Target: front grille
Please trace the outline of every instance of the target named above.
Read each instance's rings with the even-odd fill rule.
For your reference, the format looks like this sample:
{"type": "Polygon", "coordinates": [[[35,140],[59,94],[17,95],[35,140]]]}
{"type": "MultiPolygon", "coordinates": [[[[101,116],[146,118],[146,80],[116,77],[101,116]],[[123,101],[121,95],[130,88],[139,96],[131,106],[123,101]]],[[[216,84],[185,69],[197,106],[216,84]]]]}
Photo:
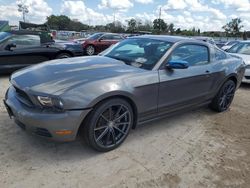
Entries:
{"type": "Polygon", "coordinates": [[[47,137],[51,138],[53,136],[51,134],[47,129],[43,128],[35,128],[37,129],[33,132],[36,134],[40,136],[47,137]]]}
{"type": "Polygon", "coordinates": [[[33,104],[28,95],[22,90],[15,86],[14,87],[16,92],[16,96],[19,101],[29,107],[33,107],[33,104]]]}
{"type": "Polygon", "coordinates": [[[250,79],[250,76],[245,76],[246,79],[250,79]]]}

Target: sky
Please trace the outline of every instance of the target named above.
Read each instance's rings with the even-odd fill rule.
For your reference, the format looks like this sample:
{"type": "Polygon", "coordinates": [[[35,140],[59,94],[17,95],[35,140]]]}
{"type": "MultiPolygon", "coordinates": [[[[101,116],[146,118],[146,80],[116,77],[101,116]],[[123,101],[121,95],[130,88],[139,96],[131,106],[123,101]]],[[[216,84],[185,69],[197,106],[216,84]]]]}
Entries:
{"type": "Polygon", "coordinates": [[[242,19],[244,27],[243,30],[250,30],[250,0],[0,0],[0,20],[8,20],[10,24],[18,24],[18,21],[22,19],[21,13],[17,11],[17,4],[22,2],[28,6],[29,12],[26,17],[29,22],[36,23],[43,23],[46,21],[46,17],[52,14],[58,15],[63,14],[68,16],[73,19],[77,19],[83,23],[94,25],[102,24],[106,24],[114,21],[114,15],[116,20],[120,21],[126,25],[126,20],[133,18],[140,20],[143,22],[151,21],[159,17],[159,13],[161,8],[161,18],[167,23],[174,23],[175,28],[190,29],[194,27],[198,28],[202,31],[221,31],[223,25],[224,25],[233,18],[239,17],[242,19]]]}

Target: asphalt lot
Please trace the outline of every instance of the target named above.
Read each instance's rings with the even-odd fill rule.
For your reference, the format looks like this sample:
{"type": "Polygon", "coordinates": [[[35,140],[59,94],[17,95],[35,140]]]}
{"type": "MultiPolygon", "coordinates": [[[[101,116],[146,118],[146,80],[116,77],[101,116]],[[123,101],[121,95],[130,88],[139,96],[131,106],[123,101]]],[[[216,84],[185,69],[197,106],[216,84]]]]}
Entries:
{"type": "MultiPolygon", "coordinates": [[[[27,134],[13,123],[9,118],[6,111],[0,101],[0,188],[19,187],[89,187],[186,187],[249,187],[250,181],[250,85],[243,85],[237,92],[233,103],[229,111],[218,114],[204,108],[189,112],[176,116],[147,124],[132,131],[122,146],[115,150],[108,153],[98,153],[88,148],[78,140],[70,143],[55,143],[27,134]]],[[[8,76],[0,77],[0,98],[1,102],[8,85],[8,76]]]]}

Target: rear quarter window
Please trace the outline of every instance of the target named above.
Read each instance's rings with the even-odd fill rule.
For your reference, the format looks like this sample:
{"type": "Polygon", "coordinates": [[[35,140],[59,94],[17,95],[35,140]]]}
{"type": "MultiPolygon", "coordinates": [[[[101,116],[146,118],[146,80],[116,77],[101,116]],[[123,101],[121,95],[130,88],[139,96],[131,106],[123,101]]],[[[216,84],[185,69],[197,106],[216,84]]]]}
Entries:
{"type": "Polygon", "coordinates": [[[223,60],[227,58],[227,54],[223,51],[216,48],[215,49],[215,60],[223,60]]]}

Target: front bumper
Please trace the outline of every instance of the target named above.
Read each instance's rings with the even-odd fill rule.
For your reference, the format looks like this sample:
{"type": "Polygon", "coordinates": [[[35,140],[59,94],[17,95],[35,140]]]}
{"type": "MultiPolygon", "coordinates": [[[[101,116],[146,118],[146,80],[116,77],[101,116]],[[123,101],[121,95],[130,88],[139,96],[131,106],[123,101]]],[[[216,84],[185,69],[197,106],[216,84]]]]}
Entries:
{"type": "Polygon", "coordinates": [[[15,89],[11,86],[6,94],[5,100],[5,104],[8,111],[10,115],[20,127],[33,134],[50,139],[57,141],[70,141],[75,140],[79,128],[84,119],[90,110],[91,109],[85,110],[76,110],[60,112],[61,113],[55,112],[50,112],[39,109],[27,107],[26,105],[22,103],[16,98],[16,94],[15,89]],[[68,134],[61,134],[66,133],[68,134]]]}
{"type": "Polygon", "coordinates": [[[248,67],[245,71],[245,74],[242,80],[243,83],[250,83],[250,70],[248,67]]]}

